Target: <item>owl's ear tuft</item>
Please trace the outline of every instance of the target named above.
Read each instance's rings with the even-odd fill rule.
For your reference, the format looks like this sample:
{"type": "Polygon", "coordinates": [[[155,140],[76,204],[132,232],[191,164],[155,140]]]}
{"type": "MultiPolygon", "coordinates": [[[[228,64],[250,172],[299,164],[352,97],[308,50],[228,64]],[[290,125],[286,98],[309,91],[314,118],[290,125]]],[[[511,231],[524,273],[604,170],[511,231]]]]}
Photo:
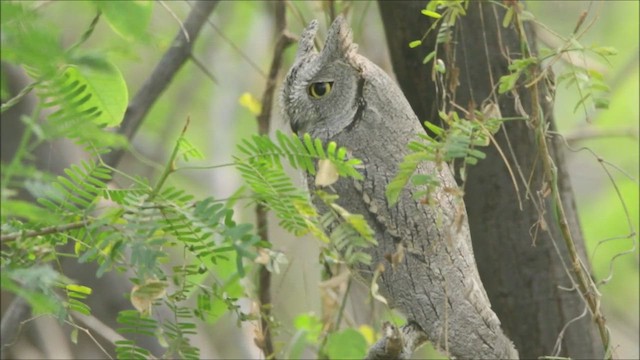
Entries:
{"type": "Polygon", "coordinates": [[[310,23],[305,29],[301,35],[298,45],[298,49],[296,54],[296,58],[298,59],[307,55],[312,52],[315,52],[314,47],[314,39],[318,29],[318,21],[314,19],[310,23]]]}
{"type": "Polygon", "coordinates": [[[343,16],[338,16],[333,22],[328,32],[325,44],[320,56],[325,60],[329,61],[338,58],[343,58],[347,60],[351,60],[357,51],[357,44],[354,44],[352,40],[352,31],[343,16]]]}

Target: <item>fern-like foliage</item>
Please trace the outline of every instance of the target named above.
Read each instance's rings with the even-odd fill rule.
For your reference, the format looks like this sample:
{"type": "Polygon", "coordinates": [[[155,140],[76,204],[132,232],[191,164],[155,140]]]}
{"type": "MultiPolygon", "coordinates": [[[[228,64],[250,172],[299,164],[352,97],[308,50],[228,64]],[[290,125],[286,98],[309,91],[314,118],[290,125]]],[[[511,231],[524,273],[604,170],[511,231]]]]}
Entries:
{"type": "Polygon", "coordinates": [[[351,177],[357,180],[362,179],[362,175],[358,170],[361,160],[347,158],[347,149],[332,142],[324,145],[320,139],[312,139],[308,133],[300,137],[277,132],[275,142],[266,136],[254,136],[251,141],[245,140],[239,147],[245,158],[235,157],[235,164],[246,182],[254,193],[256,200],[273,210],[283,228],[297,235],[311,233],[334,250],[328,254],[351,266],[359,262],[369,263],[370,257],[362,250],[376,243],[373,232],[361,215],[353,214],[336,204],[338,196],[327,191],[318,190],[312,194],[295,186],[289,176],[284,172],[282,161],[286,160],[294,168],[303,170],[312,175],[317,174],[316,163],[327,160],[339,176],[351,177]],[[328,210],[322,214],[319,213],[311,202],[313,197],[328,210]]]}
{"type": "Polygon", "coordinates": [[[336,142],[331,142],[325,146],[319,139],[312,140],[308,133],[301,138],[295,135],[287,135],[281,132],[276,132],[276,143],[267,136],[254,136],[250,140],[244,140],[238,147],[244,158],[236,157],[235,164],[247,184],[255,194],[257,200],[264,204],[272,210],[280,220],[280,225],[285,229],[299,236],[313,230],[309,223],[309,218],[316,216],[315,209],[309,204],[309,194],[295,186],[290,177],[284,172],[281,161],[285,158],[292,167],[303,170],[311,174],[316,174],[316,167],[315,162],[319,160],[327,160],[331,162],[340,176],[347,176],[359,179],[363,176],[358,172],[356,167],[361,163],[359,159],[347,159],[347,150],[343,147],[338,148],[336,142]]]}
{"type": "Polygon", "coordinates": [[[334,141],[324,145],[320,139],[312,139],[309,134],[304,134],[301,138],[296,135],[287,135],[277,130],[276,135],[276,143],[267,136],[254,135],[250,140],[243,140],[238,147],[241,153],[249,157],[247,161],[258,158],[271,166],[278,167],[282,167],[281,159],[286,158],[291,166],[296,169],[301,169],[313,175],[316,173],[315,161],[320,160],[328,160],[335,166],[336,170],[340,176],[352,177],[356,179],[361,179],[362,175],[357,171],[357,166],[361,164],[361,160],[353,158],[347,159],[347,149],[344,147],[338,147],[334,141]]]}
{"type": "Polygon", "coordinates": [[[163,323],[163,332],[167,346],[165,357],[185,359],[200,359],[199,349],[190,343],[188,336],[196,334],[196,324],[190,321],[194,318],[192,310],[186,307],[178,307],[171,303],[167,303],[175,317],[175,321],[167,321],[163,323]]]}
{"type": "Polygon", "coordinates": [[[114,126],[122,121],[127,104],[127,88],[121,73],[116,67],[103,58],[92,56],[81,56],[65,54],[65,62],[57,69],[25,66],[26,71],[35,81],[33,85],[41,107],[49,111],[42,126],[31,120],[30,124],[41,140],[47,140],[66,137],[74,140],[88,150],[107,147],[121,147],[126,145],[126,140],[122,135],[102,130],[107,126],[114,126]]]}
{"type": "MultiPolygon", "coordinates": [[[[91,311],[84,301],[94,290],[77,284],[47,265],[59,263],[61,256],[76,257],[79,262],[98,264],[97,277],[114,270],[129,271],[133,289],[129,297],[136,310],[121,312],[118,318],[120,333],[151,336],[163,340],[167,348],[166,358],[199,358],[199,351],[188,342],[195,329],[194,318],[213,320],[209,313],[220,308],[233,310],[242,321],[250,317],[241,312],[237,302],[244,293],[240,280],[264,243],[257,237],[251,224],[236,223],[230,206],[212,198],[200,200],[187,192],[165,184],[163,178],[153,187],[147,179],[120,173],[133,182],[128,188],[114,189],[107,186],[116,170],[104,164],[99,156],[107,150],[126,145],[126,139],[108,130],[120,123],[127,107],[128,91],[121,73],[99,50],[92,50],[89,56],[82,45],[90,36],[100,19],[105,19],[121,34],[127,35],[129,17],[118,17],[123,12],[97,1],[100,12],[75,44],[64,49],[55,28],[43,25],[42,12],[25,2],[1,2],[3,60],[22,67],[33,82],[11,100],[3,102],[2,113],[12,107],[34,89],[37,102],[33,115],[24,117],[27,127],[14,160],[9,164],[2,164],[2,248],[0,256],[2,288],[26,299],[37,314],[54,314],[61,321],[73,322],[68,310],[90,315],[91,311]],[[83,161],[66,169],[64,176],[54,177],[32,170],[29,151],[42,143],[57,138],[69,138],[84,147],[94,160],[83,161]],[[160,322],[154,318],[152,308],[163,303],[175,314],[171,321],[160,322]],[[32,204],[17,198],[17,189],[29,191],[38,201],[32,204]],[[167,251],[176,247],[184,257],[170,258],[167,251]],[[73,244],[73,254],[66,249],[61,253],[61,245],[73,244]],[[170,283],[175,290],[167,294],[165,289],[170,283]],[[195,306],[187,305],[190,299],[198,299],[195,306]]],[[[165,174],[170,175],[179,156],[186,161],[203,156],[184,136],[179,136],[165,174]]],[[[115,343],[118,358],[149,358],[151,353],[130,340],[115,343]]],[[[133,4],[124,6],[151,16],[151,4],[133,4]]],[[[138,29],[140,21],[139,17],[134,20],[138,29]]]]}
{"type": "Polygon", "coordinates": [[[284,172],[281,168],[271,166],[267,161],[262,160],[244,161],[236,159],[236,167],[240,172],[248,186],[254,191],[258,200],[267,205],[273,211],[280,220],[280,226],[289,231],[297,235],[303,235],[308,231],[305,220],[298,210],[300,206],[308,202],[308,195],[294,185],[291,179],[284,172]]]}
{"type": "Polygon", "coordinates": [[[415,174],[417,167],[424,162],[431,162],[439,165],[445,162],[452,163],[456,160],[460,160],[463,164],[460,168],[460,177],[464,180],[466,175],[465,170],[466,165],[475,165],[479,159],[485,159],[485,154],[476,148],[489,145],[491,136],[498,130],[503,120],[495,117],[486,117],[480,112],[475,113],[475,118],[471,120],[461,119],[455,111],[447,114],[441,112],[440,117],[448,126],[447,130],[425,121],[425,126],[434,133],[435,137],[426,134],[418,134],[420,140],[410,142],[407,148],[411,151],[399,165],[399,171],[386,188],[386,197],[391,204],[397,202],[401,193],[409,181],[420,190],[413,193],[416,198],[429,199],[433,190],[441,185],[438,179],[434,174],[415,174]]]}
{"type": "Polygon", "coordinates": [[[366,264],[370,264],[371,260],[371,256],[363,251],[367,248],[377,244],[374,233],[362,215],[358,214],[353,214],[337,204],[338,196],[321,190],[317,190],[316,195],[329,210],[321,216],[316,224],[324,233],[329,234],[328,238],[335,252],[326,254],[345,263],[350,266],[360,263],[366,264]]]}
{"type": "MultiPolygon", "coordinates": [[[[235,223],[231,207],[212,198],[198,200],[184,190],[162,184],[152,188],[147,180],[134,177],[132,187],[124,189],[111,189],[106,186],[113,170],[99,161],[85,161],[67,169],[64,176],[58,177],[38,203],[45,212],[56,215],[61,225],[45,231],[35,223],[24,224],[17,220],[3,224],[3,237],[11,231],[14,241],[6,241],[2,254],[3,288],[26,298],[35,308],[68,320],[68,309],[87,314],[91,311],[82,301],[92,290],[75,284],[70,281],[48,281],[50,272],[37,271],[35,264],[56,260],[58,255],[56,247],[70,241],[74,242],[74,252],[80,262],[93,262],[99,265],[97,275],[116,269],[132,271],[131,279],[135,286],[130,298],[137,311],[120,313],[119,321],[123,326],[119,331],[125,334],[133,333],[162,338],[167,345],[167,357],[199,358],[199,351],[188,342],[195,326],[194,319],[214,319],[209,313],[215,309],[223,308],[235,312],[242,321],[250,319],[236,303],[244,291],[238,282],[246,273],[247,261],[255,258],[262,243],[251,224],[235,223]],[[175,321],[158,324],[150,311],[160,299],[175,312],[175,321]],[[163,264],[170,261],[167,250],[172,247],[180,247],[185,257],[169,273],[163,264]],[[147,290],[154,284],[166,284],[170,281],[178,288],[169,295],[157,290],[152,297],[147,290]],[[30,277],[43,279],[39,286],[23,288],[14,279],[30,277]],[[229,264],[225,278],[216,279],[216,271],[224,264],[229,264]],[[22,241],[18,233],[32,230],[42,232],[42,236],[25,236],[22,241]],[[193,298],[198,299],[195,308],[181,304],[193,298]],[[68,295],[65,299],[56,294],[56,289],[61,289],[68,295]],[[23,241],[32,242],[33,246],[25,249],[23,241]]],[[[116,344],[116,355],[121,358],[148,358],[149,352],[128,340],[116,344]]],[[[191,158],[197,151],[188,142],[178,140],[175,147],[186,151],[173,151],[174,156],[188,154],[191,158]]]]}
{"type": "Polygon", "coordinates": [[[90,160],[81,162],[80,166],[74,164],[69,168],[64,170],[67,177],[59,176],[56,181],[52,185],[52,190],[47,197],[39,198],[38,202],[54,214],[62,215],[66,217],[73,216],[84,216],[94,209],[103,192],[106,187],[106,183],[111,179],[111,172],[102,165],[95,161],[90,160]]]}
{"type": "MultiPolygon", "coordinates": [[[[105,55],[93,54],[83,54],[78,47],[89,37],[95,28],[96,22],[92,23],[77,43],[67,48],[61,47],[57,32],[44,25],[35,9],[27,5],[4,2],[1,11],[10,15],[12,21],[5,21],[4,15],[2,24],[3,42],[3,60],[22,66],[34,82],[29,86],[35,89],[39,102],[38,107],[49,111],[42,126],[36,125],[40,119],[34,119],[30,123],[35,133],[43,140],[67,137],[86,147],[124,146],[127,142],[122,136],[101,130],[106,126],[117,126],[123,119],[128,99],[128,92],[126,84],[119,69],[107,60],[105,55]]],[[[2,111],[9,109],[3,105],[2,111]]]]}
{"type": "MultiPolygon", "coordinates": [[[[118,313],[117,322],[122,326],[116,330],[123,334],[131,334],[144,335],[155,338],[157,330],[159,327],[158,322],[153,318],[143,315],[139,312],[134,310],[125,310],[118,313]]],[[[116,354],[118,359],[148,359],[151,354],[148,350],[136,345],[134,341],[128,340],[115,341],[116,349],[116,354]]]]}
{"type": "MultiPolygon", "coordinates": [[[[61,256],[75,256],[78,261],[97,264],[97,277],[111,271],[127,271],[133,286],[129,298],[135,309],[120,312],[117,320],[121,334],[155,337],[166,347],[165,358],[199,358],[199,350],[190,343],[198,319],[214,321],[227,311],[235,314],[239,321],[252,320],[256,315],[244,314],[237,302],[247,293],[240,282],[260,254],[262,263],[276,263],[276,252],[266,249],[269,245],[257,236],[254,225],[236,222],[231,206],[213,198],[197,199],[188,192],[166,184],[179,157],[189,161],[203,156],[182,134],[176,142],[168,165],[157,182],[119,172],[103,163],[99,155],[112,148],[125,145],[124,139],[107,130],[121,122],[127,105],[127,87],[119,70],[102,55],[85,55],[80,46],[91,34],[102,15],[97,14],[87,31],[69,48],[61,47],[56,35],[48,33],[39,25],[39,15],[21,4],[2,2],[3,59],[23,67],[34,82],[22,94],[35,90],[38,111],[32,117],[25,117],[28,130],[22,142],[24,151],[9,165],[2,164],[2,287],[26,299],[40,313],[54,314],[62,321],[74,322],[68,310],[90,315],[91,311],[84,301],[94,290],[76,283],[43,264],[59,262],[61,256]],[[24,171],[29,148],[56,138],[69,138],[85,148],[96,160],[87,160],[71,166],[52,181],[40,178],[32,192],[39,200],[34,204],[17,201],[9,187],[38,173],[24,171]],[[115,172],[132,181],[128,188],[114,189],[108,186],[115,172]],[[173,317],[157,320],[152,309],[158,305],[166,305],[173,317]],[[73,253],[60,254],[60,245],[73,244],[73,253]],[[21,279],[30,279],[30,286],[24,286],[21,279]],[[168,256],[172,247],[180,255],[168,256]],[[11,21],[5,22],[5,14],[10,14],[11,21]],[[13,211],[5,216],[5,208],[13,211]]],[[[259,136],[243,142],[234,163],[244,178],[256,201],[274,211],[284,228],[296,234],[313,233],[344,255],[349,263],[369,260],[360,250],[372,240],[372,233],[362,218],[336,206],[334,197],[324,196],[325,204],[332,210],[319,217],[307,191],[297,187],[284,172],[282,162],[316,175],[316,162],[329,163],[338,175],[361,178],[357,168],[360,160],[348,158],[346,149],[334,143],[325,144],[306,135],[301,138],[278,133],[275,140],[259,136]]],[[[121,358],[149,358],[152,354],[132,340],[116,341],[116,357],[121,358]]],[[[118,16],[105,5],[99,5],[108,20],[118,16]]],[[[3,112],[20,101],[19,96],[1,107],[3,112]]]]}

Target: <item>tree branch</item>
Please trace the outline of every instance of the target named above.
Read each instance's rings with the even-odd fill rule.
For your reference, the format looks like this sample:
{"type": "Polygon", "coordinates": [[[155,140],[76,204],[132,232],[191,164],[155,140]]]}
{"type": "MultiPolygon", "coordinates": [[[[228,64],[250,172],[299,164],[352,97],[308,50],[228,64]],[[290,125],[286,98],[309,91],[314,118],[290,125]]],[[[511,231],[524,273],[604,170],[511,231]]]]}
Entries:
{"type": "Polygon", "coordinates": [[[5,235],[0,236],[0,242],[15,240],[19,238],[28,238],[37,236],[46,235],[63,232],[80,228],[85,226],[89,223],[86,219],[81,221],[75,222],[62,225],[46,227],[38,230],[34,230],[23,232],[17,232],[5,235]]]}
{"type": "MultiPolygon", "coordinates": [[[[264,93],[262,97],[261,113],[257,117],[259,135],[269,134],[271,113],[273,106],[273,101],[276,85],[277,75],[282,64],[283,56],[285,49],[293,43],[293,38],[286,33],[286,9],[284,1],[280,1],[275,4],[275,22],[277,39],[264,93]]],[[[259,276],[258,295],[260,303],[261,313],[261,317],[262,339],[256,340],[256,344],[263,350],[266,358],[275,359],[272,335],[270,329],[269,320],[271,312],[271,296],[270,292],[271,284],[271,274],[265,266],[261,266],[259,270],[259,276]]],[[[258,236],[265,241],[269,241],[268,234],[267,207],[259,203],[256,207],[256,219],[258,236]]]]}
{"type": "MultiPolygon", "coordinates": [[[[132,139],[147,113],[171,82],[173,78],[182,66],[191,56],[193,45],[206,21],[218,3],[217,0],[211,1],[200,1],[196,2],[182,26],[178,31],[171,46],[158,63],[151,74],[130,103],[125,113],[124,119],[117,133],[132,139]]],[[[116,166],[124,153],[124,149],[118,149],[104,156],[105,163],[111,166],[116,166]]]]}
{"type": "MultiPolygon", "coordinates": [[[[553,353],[558,333],[584,309],[583,295],[576,291],[563,291],[559,289],[572,280],[565,267],[565,259],[570,259],[567,247],[555,247],[555,240],[563,237],[550,196],[537,200],[531,193],[548,185],[541,159],[543,150],[539,149],[535,132],[526,121],[507,121],[495,136],[496,144],[508,154],[508,164],[496,145],[484,148],[486,159],[467,169],[464,196],[476,260],[485,289],[505,331],[514,342],[522,358],[533,358],[553,353]],[[509,167],[514,168],[526,190],[527,198],[521,205],[515,200],[509,167]]],[[[394,3],[379,1],[394,70],[406,96],[419,118],[437,122],[439,109],[448,108],[455,102],[464,108],[496,97],[503,118],[517,117],[538,110],[538,105],[533,105],[529,93],[535,89],[520,87],[513,93],[495,94],[499,77],[509,74],[510,59],[522,56],[522,39],[512,27],[506,28],[501,25],[506,11],[502,6],[488,2],[471,2],[466,15],[456,22],[453,41],[447,44],[439,44],[437,30],[422,39],[422,46],[412,49],[406,44],[421,37],[431,21],[420,14],[422,4],[410,2],[394,3]],[[447,71],[442,85],[433,81],[430,68],[421,62],[434,49],[439,50],[438,58],[445,62],[447,71]]],[[[604,351],[592,319],[583,316],[563,333],[561,353],[553,355],[577,358],[603,358],[604,351]]],[[[586,260],[581,265],[588,267],[573,196],[566,173],[563,151],[549,141],[552,159],[559,172],[559,189],[567,219],[580,257],[586,260]]],[[[545,110],[545,125],[551,131],[555,130],[551,99],[545,91],[539,98],[545,110]]],[[[524,25],[528,43],[535,49],[534,34],[530,33],[529,23],[524,25]]]]}

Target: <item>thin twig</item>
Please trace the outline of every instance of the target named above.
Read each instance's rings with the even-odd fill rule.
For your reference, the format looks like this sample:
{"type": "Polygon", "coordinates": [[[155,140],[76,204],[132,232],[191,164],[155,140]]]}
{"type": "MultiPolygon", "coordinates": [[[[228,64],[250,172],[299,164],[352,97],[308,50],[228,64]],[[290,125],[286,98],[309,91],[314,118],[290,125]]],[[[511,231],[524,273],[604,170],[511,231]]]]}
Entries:
{"type": "Polygon", "coordinates": [[[28,231],[24,232],[17,232],[5,235],[0,236],[0,242],[15,240],[19,238],[27,238],[56,233],[60,233],[76,229],[81,228],[87,225],[89,221],[85,219],[80,221],[66,224],[62,225],[46,227],[41,229],[28,231]]]}
{"type": "Polygon", "coordinates": [[[175,13],[166,5],[164,1],[160,0],[159,1],[160,5],[174,18],[179,25],[182,30],[182,31],[187,42],[191,42],[191,40],[189,34],[186,30],[183,23],[175,13]]]}
{"type": "Polygon", "coordinates": [[[180,141],[184,136],[189,126],[190,122],[190,118],[188,116],[179,138],[176,142],[174,148],[160,177],[150,194],[149,199],[153,199],[159,192],[170,175],[176,170],[175,161],[179,154],[180,148],[180,141]]]}
{"type": "Polygon", "coordinates": [[[36,87],[36,86],[41,82],[37,81],[28,85],[24,88],[14,97],[10,99],[4,103],[0,106],[0,113],[1,113],[9,109],[18,103],[36,87]]]}
{"type": "Polygon", "coordinates": [[[566,140],[569,144],[584,140],[605,138],[616,137],[627,137],[633,139],[638,139],[638,129],[630,126],[630,127],[617,128],[607,129],[599,129],[591,127],[582,127],[564,136],[566,140]]]}
{"type": "MultiPolygon", "coordinates": [[[[275,4],[275,22],[277,39],[264,93],[262,97],[262,102],[261,113],[257,116],[258,128],[259,134],[264,135],[269,133],[271,113],[272,109],[277,77],[278,72],[282,64],[284,51],[293,42],[291,37],[286,32],[286,10],[284,1],[280,1],[275,4]]],[[[273,341],[269,321],[270,316],[271,296],[271,274],[265,266],[261,266],[259,270],[259,277],[258,294],[262,316],[261,317],[262,339],[259,343],[261,346],[266,358],[275,359],[273,341]]],[[[258,236],[265,241],[269,241],[268,234],[267,207],[259,203],[256,207],[256,219],[258,236]]]]}
{"type": "Polygon", "coordinates": [[[190,58],[193,63],[215,84],[218,84],[217,80],[210,70],[197,58],[196,58],[192,53],[190,58]]]}
{"type": "Polygon", "coordinates": [[[207,19],[208,25],[235,51],[263,78],[267,78],[267,76],[262,70],[259,65],[254,62],[244,51],[229,38],[209,19],[207,19]]]}

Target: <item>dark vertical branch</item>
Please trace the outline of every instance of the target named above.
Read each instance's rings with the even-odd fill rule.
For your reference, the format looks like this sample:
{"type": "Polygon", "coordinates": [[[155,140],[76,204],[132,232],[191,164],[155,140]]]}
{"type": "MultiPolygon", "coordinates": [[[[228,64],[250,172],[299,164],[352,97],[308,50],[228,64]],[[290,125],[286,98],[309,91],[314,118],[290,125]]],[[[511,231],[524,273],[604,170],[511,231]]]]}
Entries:
{"type": "MultiPolygon", "coordinates": [[[[263,92],[262,101],[261,112],[257,117],[259,135],[265,135],[269,133],[271,116],[278,72],[281,68],[284,52],[288,46],[292,44],[293,38],[286,33],[286,9],[284,0],[275,3],[275,31],[277,39],[264,93],[263,92]]],[[[263,351],[266,358],[275,358],[271,328],[269,322],[271,315],[271,274],[264,265],[259,268],[259,284],[258,295],[262,313],[261,318],[262,338],[257,343],[263,351]]],[[[256,219],[258,236],[265,241],[269,241],[268,232],[267,209],[263,204],[256,205],[256,219]]]]}
{"type": "MultiPolygon", "coordinates": [[[[507,155],[510,167],[516,171],[521,191],[528,186],[530,193],[522,194],[523,202],[520,208],[509,171],[495,146],[484,148],[487,158],[476,165],[468,168],[465,186],[465,198],[476,259],[483,283],[505,332],[514,342],[523,358],[536,358],[543,355],[553,355],[557,340],[562,347],[558,355],[576,358],[603,358],[603,348],[589,314],[573,322],[584,311],[586,304],[572,282],[564,264],[571,268],[569,251],[563,244],[560,226],[554,217],[553,202],[545,194],[546,181],[540,159],[542,149],[538,148],[535,133],[525,121],[508,121],[495,137],[498,145],[507,155]],[[563,334],[563,327],[571,322],[563,334]]],[[[480,106],[485,99],[497,100],[503,117],[522,117],[519,107],[529,114],[533,113],[530,90],[519,86],[517,93],[495,94],[495,84],[501,76],[508,74],[509,58],[522,58],[519,34],[514,29],[501,27],[504,9],[487,2],[471,1],[467,14],[459,19],[454,30],[454,42],[440,49],[437,56],[447,64],[447,77],[456,74],[459,84],[451,95],[457,105],[464,109],[472,105],[480,106]]],[[[431,66],[421,64],[424,56],[435,48],[437,31],[432,31],[419,48],[410,49],[407,43],[423,37],[433,20],[421,15],[422,2],[403,3],[378,1],[396,76],[407,98],[420,120],[438,121],[436,109],[444,105],[431,76],[431,66]]],[[[558,182],[567,221],[579,255],[588,268],[582,236],[561,148],[552,139],[549,148],[553,161],[559,169],[558,182]]],[[[540,84],[540,96],[545,118],[551,129],[555,127],[552,115],[553,103],[544,84],[540,84]]],[[[528,29],[527,41],[535,47],[535,40],[528,29]]]]}

